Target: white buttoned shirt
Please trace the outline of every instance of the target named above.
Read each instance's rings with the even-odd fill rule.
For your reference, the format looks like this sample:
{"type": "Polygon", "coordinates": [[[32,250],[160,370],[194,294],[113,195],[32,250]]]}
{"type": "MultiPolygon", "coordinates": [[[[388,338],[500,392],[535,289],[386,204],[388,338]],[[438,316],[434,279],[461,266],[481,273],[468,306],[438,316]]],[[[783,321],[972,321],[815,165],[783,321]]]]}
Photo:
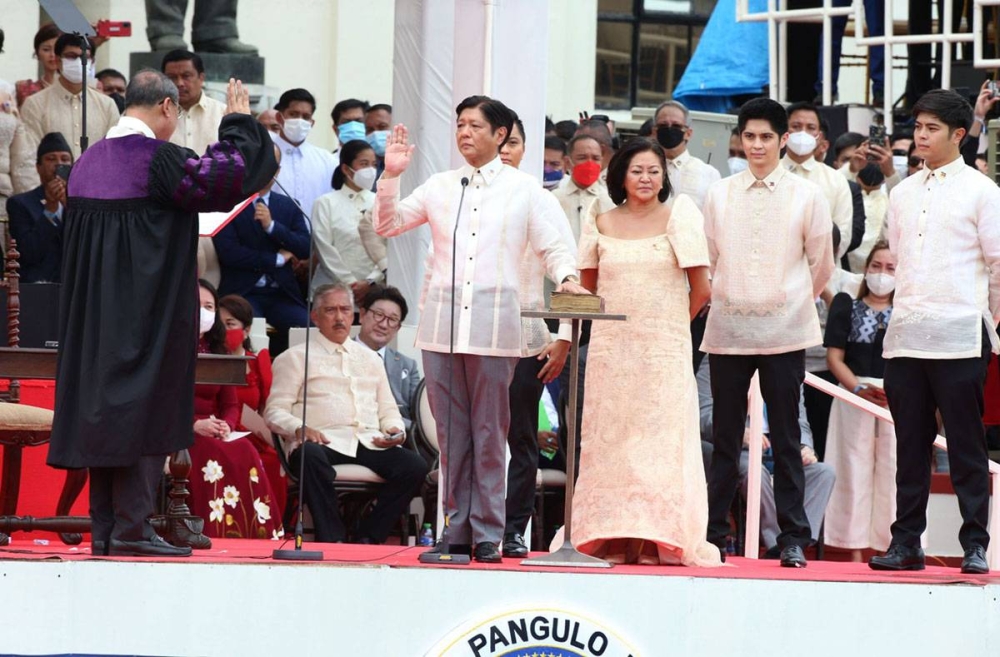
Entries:
{"type": "Polygon", "coordinates": [[[818,186],[790,173],[780,165],[760,182],[749,169],[724,179],[709,188],[703,211],[712,272],[712,299],[701,350],[707,353],[724,354],[775,354],[803,349],[822,343],[822,337],[814,300],[824,288],[834,267],[831,232],[832,224],[826,199],[818,186]]]}
{"type": "Polygon", "coordinates": [[[671,190],[667,203],[671,205],[676,197],[682,194],[686,195],[693,200],[698,209],[702,209],[708,189],[711,185],[721,179],[721,174],[717,169],[694,156],[686,148],[685,151],[672,160],[668,159],[666,168],[671,190]]]}
{"type": "MultiPolygon", "coordinates": [[[[68,142],[75,162],[81,155],[80,140],[82,133],[82,92],[74,95],[58,82],[28,97],[20,110],[24,140],[23,147],[19,149],[20,160],[11,164],[17,167],[15,178],[15,193],[27,192],[41,183],[36,170],[37,148],[44,135],[53,132],[60,132],[68,142]]],[[[87,137],[91,145],[106,136],[107,132],[117,124],[121,115],[112,99],[92,87],[85,87],[87,95],[87,137]]]]}
{"type": "Polygon", "coordinates": [[[218,130],[226,111],[226,105],[202,92],[200,99],[188,110],[180,109],[177,126],[169,141],[177,145],[191,149],[200,154],[205,152],[208,146],[219,141],[218,130]]]}
{"type": "Polygon", "coordinates": [[[812,157],[800,164],[795,162],[786,155],[781,159],[781,165],[793,173],[819,186],[828,202],[830,214],[833,222],[839,229],[841,237],[840,245],[836,255],[839,260],[846,252],[850,244],[853,231],[853,221],[854,209],[852,193],[846,179],[834,169],[812,157]]]}
{"type": "Polygon", "coordinates": [[[905,178],[890,194],[887,233],[890,249],[897,259],[893,312],[884,341],[883,354],[885,358],[906,357],[929,359],[957,359],[981,356],[983,325],[987,330],[993,353],[999,353],[995,326],[1000,315],[1000,190],[994,182],[959,159],[933,170],[925,169],[905,178]]]}
{"type": "Polygon", "coordinates": [[[417,332],[416,347],[431,351],[448,353],[452,299],[452,256],[456,258],[455,352],[475,355],[521,357],[520,283],[519,274],[525,249],[529,246],[542,260],[549,277],[559,282],[577,273],[575,256],[555,226],[565,219],[557,201],[535,178],[506,165],[498,157],[479,169],[466,165],[456,170],[435,174],[404,200],[399,200],[399,178],[379,179],[372,221],[378,233],[389,238],[426,223],[430,225],[434,255],[425,300],[417,332]],[[461,179],[469,179],[461,209],[456,242],[452,237],[462,192],[461,179]]]}
{"type": "Polygon", "coordinates": [[[317,199],[323,195],[333,191],[332,178],[339,163],[339,158],[327,151],[312,145],[304,141],[296,147],[277,134],[271,132],[274,143],[280,148],[282,155],[277,181],[285,188],[278,187],[277,191],[285,193],[297,201],[305,213],[310,213],[317,199]]]}
{"type": "Polygon", "coordinates": [[[353,191],[345,184],[342,188],[321,196],[312,207],[313,234],[314,244],[319,257],[317,270],[313,278],[313,290],[324,284],[339,282],[349,285],[358,281],[371,280],[378,282],[383,278],[381,268],[368,254],[359,231],[359,225],[364,215],[369,212],[376,196],[369,190],[353,191]]]}
{"type": "MultiPolygon", "coordinates": [[[[306,411],[307,425],[321,432],[330,442],[324,446],[347,456],[355,457],[359,443],[370,450],[382,450],[371,442],[375,437],[386,434],[390,428],[404,429],[404,425],[389,383],[382,358],[365,345],[350,339],[341,344],[329,340],[317,331],[310,331],[308,398],[306,411]]],[[[265,412],[265,419],[272,430],[284,437],[283,445],[288,453],[297,445],[293,437],[302,422],[305,361],[305,343],[290,348],[278,356],[273,363],[273,381],[265,412]]]]}
{"type": "Polygon", "coordinates": [[[567,177],[568,182],[551,192],[559,202],[562,208],[572,232],[575,241],[579,240],[582,225],[586,217],[592,212],[599,214],[610,211],[615,206],[608,193],[606,182],[600,178],[587,188],[580,187],[571,177],[567,177]]]}

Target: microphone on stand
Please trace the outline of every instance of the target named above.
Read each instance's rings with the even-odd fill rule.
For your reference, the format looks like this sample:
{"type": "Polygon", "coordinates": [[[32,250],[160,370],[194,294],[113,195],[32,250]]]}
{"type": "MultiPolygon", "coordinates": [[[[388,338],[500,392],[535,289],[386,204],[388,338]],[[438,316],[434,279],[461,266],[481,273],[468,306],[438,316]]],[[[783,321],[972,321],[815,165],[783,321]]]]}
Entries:
{"type": "MultiPolygon", "coordinates": [[[[418,559],[422,563],[453,564],[469,564],[471,560],[470,555],[450,554],[450,544],[449,529],[450,519],[448,478],[448,470],[451,466],[452,426],[453,405],[449,403],[446,437],[447,442],[445,453],[447,464],[439,469],[442,480],[444,512],[444,526],[438,548],[434,551],[427,551],[419,555],[418,559]]],[[[449,373],[448,390],[452,390],[454,374],[454,334],[455,316],[457,232],[465,192],[469,183],[469,177],[463,177],[460,182],[462,188],[453,230],[451,273],[451,303],[449,349],[449,373]]]]}
{"type": "Polygon", "coordinates": [[[308,258],[310,262],[307,287],[307,305],[310,311],[307,319],[303,384],[302,388],[303,394],[301,433],[301,450],[299,474],[299,503],[294,535],[295,545],[294,549],[274,549],[271,557],[276,560],[323,561],[323,551],[302,549],[304,529],[302,520],[305,504],[305,492],[304,479],[307,441],[305,437],[306,423],[306,413],[308,393],[308,384],[310,333],[312,300],[312,286],[313,268],[310,263],[313,250],[312,241],[312,224],[309,215],[305,213],[297,199],[288,193],[280,182],[275,178],[274,182],[288,198],[292,200],[308,224],[310,234],[308,258]]]}

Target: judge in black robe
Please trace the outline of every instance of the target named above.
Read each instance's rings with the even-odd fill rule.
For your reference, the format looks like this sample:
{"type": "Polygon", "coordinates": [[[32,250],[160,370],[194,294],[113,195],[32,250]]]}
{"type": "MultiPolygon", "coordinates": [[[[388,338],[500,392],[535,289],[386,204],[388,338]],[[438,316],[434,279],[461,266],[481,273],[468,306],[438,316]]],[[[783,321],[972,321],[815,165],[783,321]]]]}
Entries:
{"type": "Polygon", "coordinates": [[[265,185],[278,171],[271,140],[266,130],[251,117],[246,93],[240,83],[230,81],[228,111],[219,128],[219,140],[202,155],[167,142],[177,123],[177,89],[164,75],[148,70],[134,76],[127,90],[125,114],[115,128],[82,155],[70,175],[65,223],[55,415],[47,463],[58,468],[90,468],[94,553],[175,556],[191,553],[189,548],[173,548],[157,537],[145,519],[153,512],[154,494],[164,462],[164,456],[193,445],[194,389],[199,317],[196,261],[199,211],[226,211],[265,185]]]}

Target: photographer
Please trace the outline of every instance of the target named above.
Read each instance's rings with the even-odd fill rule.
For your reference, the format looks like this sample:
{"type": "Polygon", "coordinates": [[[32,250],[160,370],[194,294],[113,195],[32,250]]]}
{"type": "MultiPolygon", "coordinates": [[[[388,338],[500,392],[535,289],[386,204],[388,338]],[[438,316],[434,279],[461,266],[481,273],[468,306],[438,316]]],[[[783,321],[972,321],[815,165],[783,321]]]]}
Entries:
{"type": "Polygon", "coordinates": [[[10,197],[6,203],[11,237],[15,239],[20,256],[20,279],[22,283],[49,282],[59,282],[62,244],[62,223],[66,200],[68,170],[73,162],[73,156],[68,143],[60,132],[45,134],[37,149],[36,168],[41,184],[33,190],[10,197]]]}

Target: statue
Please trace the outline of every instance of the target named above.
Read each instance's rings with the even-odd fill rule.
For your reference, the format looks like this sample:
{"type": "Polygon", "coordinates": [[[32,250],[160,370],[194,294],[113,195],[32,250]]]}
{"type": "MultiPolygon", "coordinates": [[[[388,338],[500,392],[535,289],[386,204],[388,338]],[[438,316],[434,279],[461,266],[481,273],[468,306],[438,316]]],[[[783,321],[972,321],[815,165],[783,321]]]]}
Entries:
{"type": "MultiPolygon", "coordinates": [[[[236,20],[238,0],[194,0],[195,6],[192,31],[192,43],[194,52],[258,55],[257,47],[239,41],[236,20]]],[[[176,49],[188,49],[184,39],[184,19],[189,0],[145,0],[147,19],[147,35],[152,51],[168,51],[176,49]]]]}

